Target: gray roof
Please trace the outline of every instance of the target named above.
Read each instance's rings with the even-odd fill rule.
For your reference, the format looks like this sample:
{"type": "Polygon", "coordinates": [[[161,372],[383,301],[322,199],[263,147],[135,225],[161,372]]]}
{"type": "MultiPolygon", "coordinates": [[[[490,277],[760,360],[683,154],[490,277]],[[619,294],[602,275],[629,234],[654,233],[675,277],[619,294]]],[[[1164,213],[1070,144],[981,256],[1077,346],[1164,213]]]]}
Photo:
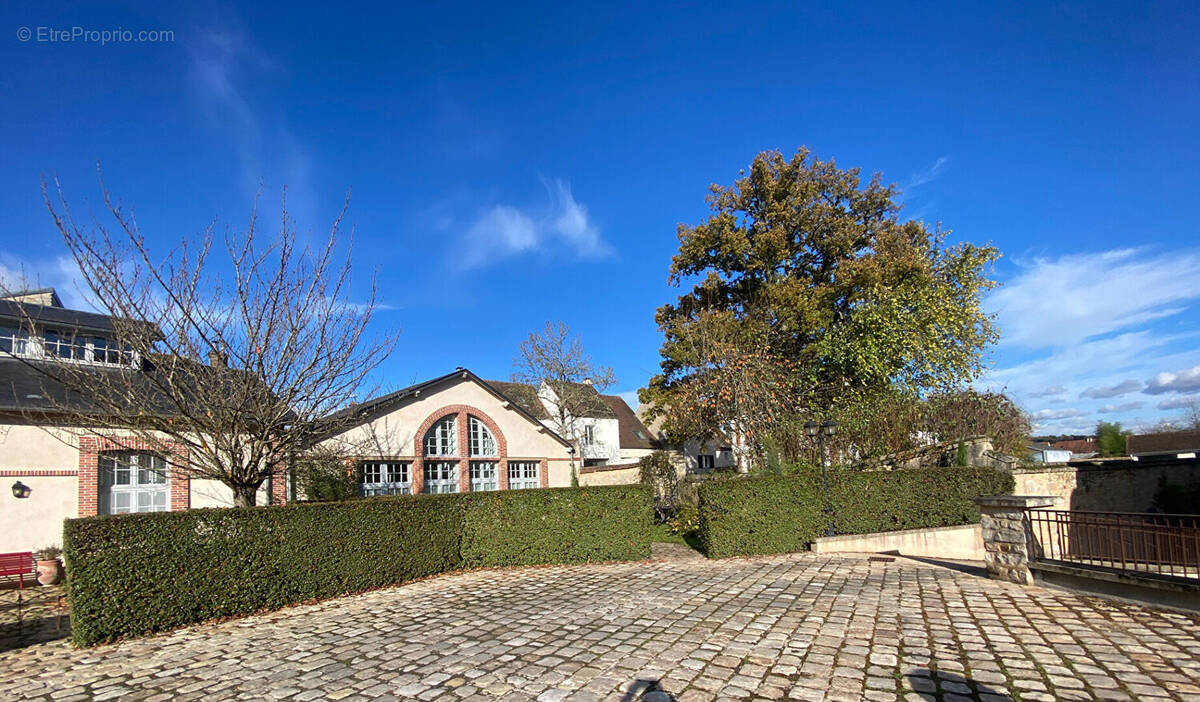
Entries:
{"type": "Polygon", "coordinates": [[[127,322],[145,326],[154,336],[161,337],[161,333],[152,323],[129,320],[102,314],[18,301],[10,299],[0,298],[0,324],[23,326],[27,318],[39,326],[44,325],[64,328],[82,332],[105,333],[110,334],[116,331],[117,323],[127,322]]]}
{"type": "MultiPolygon", "coordinates": [[[[472,380],[501,400],[510,403],[513,409],[533,423],[543,427],[551,436],[564,445],[571,446],[569,442],[542,422],[542,418],[535,414],[524,406],[527,402],[510,396],[502,389],[480,378],[468,369],[460,367],[454,371],[348,407],[329,415],[327,422],[332,426],[340,427],[353,422],[365,422],[390,411],[400,403],[418,396],[423,391],[457,378],[464,378],[472,380]]],[[[521,385],[500,382],[500,386],[521,385]]],[[[337,431],[336,427],[325,435],[331,435],[337,431]]],[[[548,419],[543,409],[542,416],[548,419]]]]}

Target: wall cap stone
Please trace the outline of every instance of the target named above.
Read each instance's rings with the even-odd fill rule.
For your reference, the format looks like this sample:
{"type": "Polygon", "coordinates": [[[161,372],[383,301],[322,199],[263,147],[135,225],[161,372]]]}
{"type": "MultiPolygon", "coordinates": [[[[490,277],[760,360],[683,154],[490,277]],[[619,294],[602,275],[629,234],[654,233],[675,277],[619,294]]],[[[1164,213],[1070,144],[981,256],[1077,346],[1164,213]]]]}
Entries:
{"type": "Polygon", "coordinates": [[[981,507],[1030,509],[1054,506],[1060,499],[1056,496],[983,496],[975,498],[974,502],[981,507]]]}

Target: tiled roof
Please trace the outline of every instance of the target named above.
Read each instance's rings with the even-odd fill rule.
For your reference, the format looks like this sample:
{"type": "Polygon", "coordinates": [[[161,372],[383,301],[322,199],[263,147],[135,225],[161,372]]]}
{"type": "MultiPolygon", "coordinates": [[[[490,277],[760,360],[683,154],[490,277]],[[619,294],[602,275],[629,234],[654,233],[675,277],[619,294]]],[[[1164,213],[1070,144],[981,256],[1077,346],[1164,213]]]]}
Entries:
{"type": "Polygon", "coordinates": [[[516,382],[487,380],[486,383],[494,388],[514,403],[531,415],[543,421],[552,419],[537,395],[537,389],[532,385],[516,382]]]}
{"type": "Polygon", "coordinates": [[[615,415],[618,421],[619,433],[619,447],[623,449],[656,449],[660,446],[642,422],[624,400],[619,395],[601,395],[615,415]]]}
{"type": "Polygon", "coordinates": [[[1127,452],[1131,455],[1154,453],[1187,452],[1200,450],[1200,430],[1166,432],[1127,436],[1127,452]]]}
{"type": "Polygon", "coordinates": [[[616,415],[609,405],[596,390],[594,386],[589,384],[560,381],[546,381],[575,417],[616,419],[616,415]]]}

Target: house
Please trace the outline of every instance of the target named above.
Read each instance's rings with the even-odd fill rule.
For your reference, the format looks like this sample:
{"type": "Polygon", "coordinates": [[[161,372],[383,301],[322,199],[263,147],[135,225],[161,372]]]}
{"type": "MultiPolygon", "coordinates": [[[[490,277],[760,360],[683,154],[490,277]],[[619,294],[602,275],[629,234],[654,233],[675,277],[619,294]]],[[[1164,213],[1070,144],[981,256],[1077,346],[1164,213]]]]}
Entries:
{"type": "MultiPolygon", "coordinates": [[[[117,324],[147,324],[64,307],[53,288],[0,295],[0,483],[0,552],[25,551],[61,542],[62,519],[109,513],[157,511],[232,505],[232,492],[218,481],[194,479],[178,469],[189,461],[187,448],[167,441],[149,443],[130,435],[126,440],[119,431],[78,425],[82,402],[38,368],[42,364],[76,363],[97,374],[135,374],[135,379],[156,372],[153,362],[118,344],[117,324]]],[[[286,492],[285,480],[265,484],[259,501],[282,501],[286,492]]]]}
{"type": "Polygon", "coordinates": [[[1165,456],[1181,458],[1193,458],[1200,453],[1200,430],[1160,432],[1136,435],[1131,435],[1126,438],[1126,448],[1128,455],[1136,457],[1165,456]]]}
{"type": "MultiPolygon", "coordinates": [[[[701,440],[692,438],[677,446],[670,447],[681,459],[681,470],[687,473],[703,474],[717,470],[732,470],[738,467],[733,446],[728,443],[714,440],[701,440]]],[[[641,405],[638,412],[639,417],[650,429],[657,442],[665,448],[670,445],[662,429],[664,420],[661,416],[650,418],[650,405],[641,405]]]]}
{"type": "Polygon", "coordinates": [[[1064,448],[1057,448],[1052,444],[1045,442],[1035,442],[1028,447],[1030,459],[1036,463],[1064,463],[1072,459],[1072,450],[1064,448]]]}
{"type": "Polygon", "coordinates": [[[600,395],[589,383],[543,383],[539,385],[483,379],[461,366],[450,373],[347,408],[330,418],[346,428],[322,439],[319,446],[358,464],[361,495],[483,491],[570,486],[573,468],[585,485],[594,483],[583,477],[584,472],[612,465],[628,468],[657,447],[646,429],[620,397],[600,395]]]}

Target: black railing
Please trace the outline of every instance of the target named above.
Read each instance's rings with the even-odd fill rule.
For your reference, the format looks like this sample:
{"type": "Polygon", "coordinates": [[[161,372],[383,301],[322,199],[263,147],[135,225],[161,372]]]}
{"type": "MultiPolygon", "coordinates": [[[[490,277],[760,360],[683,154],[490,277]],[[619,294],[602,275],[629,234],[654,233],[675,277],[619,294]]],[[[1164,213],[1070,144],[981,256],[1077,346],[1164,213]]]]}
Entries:
{"type": "Polygon", "coordinates": [[[1200,515],[1068,511],[1052,510],[1033,510],[1029,512],[1033,539],[1031,556],[1036,560],[1059,561],[1099,567],[1177,577],[1200,578],[1200,515]]]}

